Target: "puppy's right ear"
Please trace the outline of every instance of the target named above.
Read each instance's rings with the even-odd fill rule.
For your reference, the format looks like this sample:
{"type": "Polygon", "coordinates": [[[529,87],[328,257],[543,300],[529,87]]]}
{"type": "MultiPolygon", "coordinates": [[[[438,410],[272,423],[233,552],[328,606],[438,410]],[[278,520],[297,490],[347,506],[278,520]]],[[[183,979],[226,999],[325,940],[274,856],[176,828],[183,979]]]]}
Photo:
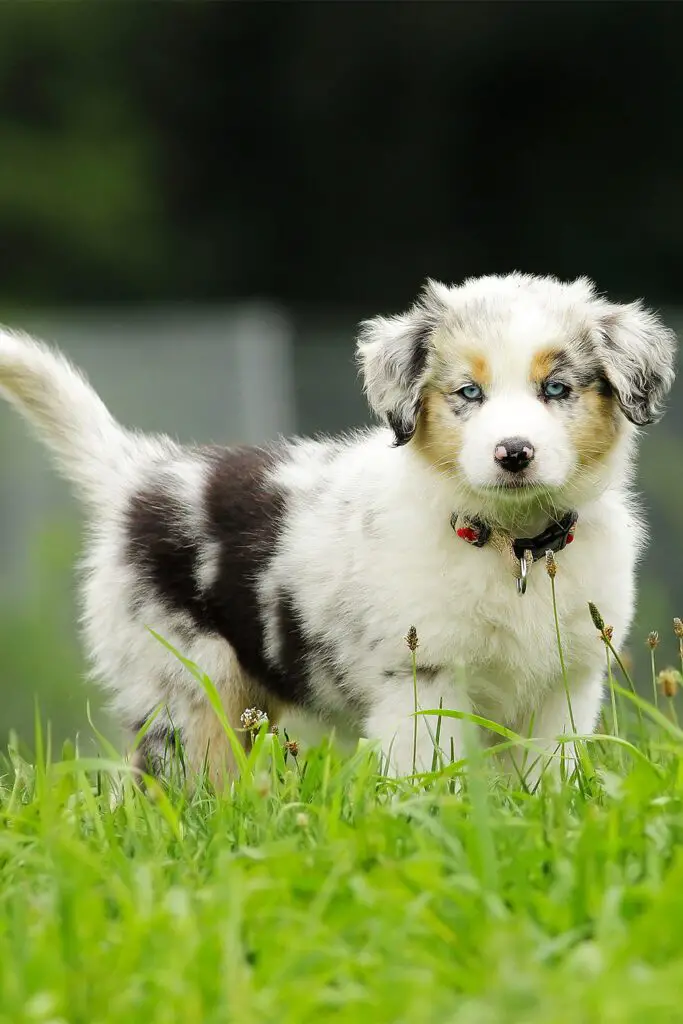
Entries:
{"type": "Polygon", "coordinates": [[[428,281],[418,301],[404,314],[388,318],[379,316],[361,323],[357,344],[357,357],[363,377],[366,396],[373,411],[390,426],[394,433],[396,446],[404,445],[411,439],[416,429],[423,389],[430,373],[431,338],[445,311],[443,298],[444,286],[432,281],[428,281]]]}

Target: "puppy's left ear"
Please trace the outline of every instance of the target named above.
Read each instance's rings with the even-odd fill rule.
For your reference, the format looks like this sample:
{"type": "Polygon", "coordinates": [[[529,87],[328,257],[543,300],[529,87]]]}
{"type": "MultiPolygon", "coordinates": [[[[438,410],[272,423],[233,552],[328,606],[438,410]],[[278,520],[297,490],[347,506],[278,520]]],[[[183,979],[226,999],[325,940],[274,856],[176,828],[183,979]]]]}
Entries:
{"type": "Polygon", "coordinates": [[[607,378],[626,417],[637,426],[656,422],[662,415],[664,402],[675,377],[674,362],[677,346],[675,333],[664,325],[657,314],[645,308],[640,301],[628,304],[606,304],[599,316],[600,352],[607,378]]]}
{"type": "Polygon", "coordinates": [[[423,388],[429,376],[432,333],[441,320],[445,311],[443,299],[444,286],[428,281],[418,301],[404,314],[388,318],[378,317],[361,323],[357,344],[357,357],[363,377],[366,396],[373,411],[390,426],[394,433],[396,446],[404,445],[411,439],[416,429],[423,388]]]}

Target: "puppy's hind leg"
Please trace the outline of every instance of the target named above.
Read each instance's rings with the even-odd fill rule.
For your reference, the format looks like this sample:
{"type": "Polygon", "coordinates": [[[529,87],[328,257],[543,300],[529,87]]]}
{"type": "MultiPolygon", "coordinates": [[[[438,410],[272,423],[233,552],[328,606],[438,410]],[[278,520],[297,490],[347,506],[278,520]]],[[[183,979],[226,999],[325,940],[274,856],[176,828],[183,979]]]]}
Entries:
{"type": "MultiPolygon", "coordinates": [[[[207,696],[201,702],[193,706],[188,717],[184,746],[189,769],[195,775],[205,771],[214,784],[220,786],[225,780],[235,776],[238,769],[233,743],[207,696]]],[[[251,734],[242,723],[243,713],[251,709],[263,713],[267,718],[270,726],[277,725],[283,710],[282,704],[244,672],[235,659],[232,663],[227,678],[219,678],[214,682],[227,720],[242,748],[248,753],[251,748],[251,734]]]]}
{"type": "Polygon", "coordinates": [[[277,724],[281,711],[280,704],[249,678],[237,665],[227,680],[219,681],[216,687],[227,721],[233,732],[232,738],[228,734],[223,723],[206,694],[195,692],[189,701],[185,695],[180,695],[159,713],[143,737],[135,754],[134,764],[138,768],[158,777],[187,781],[193,785],[203,774],[218,788],[237,775],[239,767],[234,745],[237,742],[247,755],[251,747],[250,733],[242,724],[242,714],[249,709],[255,709],[266,715],[270,724],[277,724]]]}
{"type": "Polygon", "coordinates": [[[183,732],[181,727],[175,723],[174,718],[165,706],[148,726],[147,722],[139,723],[139,729],[135,730],[131,763],[137,773],[144,773],[155,778],[184,782],[187,775],[186,761],[183,743],[183,732]],[[138,740],[137,733],[144,731],[144,735],[138,740]]]}

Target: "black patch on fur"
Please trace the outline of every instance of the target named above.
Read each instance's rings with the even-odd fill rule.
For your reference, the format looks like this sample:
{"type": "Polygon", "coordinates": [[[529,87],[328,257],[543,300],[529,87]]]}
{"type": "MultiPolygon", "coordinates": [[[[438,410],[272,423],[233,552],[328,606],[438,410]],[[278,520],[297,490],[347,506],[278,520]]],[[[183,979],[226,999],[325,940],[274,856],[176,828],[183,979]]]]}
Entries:
{"type": "Polygon", "coordinates": [[[415,380],[422,374],[425,368],[428,356],[429,348],[429,336],[436,323],[426,317],[423,323],[417,324],[414,338],[410,361],[408,367],[407,376],[409,385],[414,384],[415,380]]]}
{"type": "Polygon", "coordinates": [[[604,375],[600,375],[597,380],[596,389],[599,395],[606,398],[612,398],[614,395],[614,389],[608,380],[604,375]]]}
{"type": "MultiPolygon", "coordinates": [[[[433,681],[443,671],[441,667],[428,664],[417,664],[417,676],[424,681],[433,681]]],[[[412,664],[402,669],[393,669],[385,670],[383,674],[386,679],[392,679],[398,677],[404,678],[412,675],[412,664]]]]}
{"type": "MultiPolygon", "coordinates": [[[[185,766],[183,752],[183,738],[181,730],[173,726],[168,722],[156,720],[141,740],[135,752],[135,762],[138,768],[155,777],[167,776],[171,764],[177,765],[178,771],[185,775],[185,766]]],[[[145,725],[145,721],[136,723],[133,731],[136,735],[145,725]]]]}
{"type": "MultiPolygon", "coordinates": [[[[142,740],[152,740],[155,742],[167,743],[171,739],[174,743],[176,737],[181,737],[182,734],[180,729],[173,725],[170,719],[170,715],[162,710],[149,728],[142,740]]],[[[156,709],[152,709],[144,719],[136,722],[130,727],[134,735],[138,734],[145,726],[156,709]]]]}
{"type": "MultiPolygon", "coordinates": [[[[346,674],[330,643],[323,637],[309,635],[303,627],[302,618],[296,606],[294,595],[282,588],[278,594],[275,614],[278,625],[278,633],[279,663],[290,692],[299,700],[306,700],[307,694],[305,689],[300,693],[302,685],[314,673],[319,672],[334,680],[340,691],[344,690],[346,674]]],[[[354,699],[352,706],[358,704],[354,699]]]]}
{"type": "Polygon", "coordinates": [[[409,442],[415,433],[417,422],[417,417],[419,410],[419,402],[417,407],[408,419],[398,412],[392,411],[387,414],[387,421],[395,436],[394,445],[396,448],[402,446],[409,442]]]}
{"type": "Polygon", "coordinates": [[[429,340],[439,318],[434,311],[419,303],[413,308],[412,313],[415,319],[407,329],[406,343],[410,345],[409,357],[398,373],[398,382],[409,398],[414,392],[414,400],[411,405],[403,402],[396,408],[389,411],[386,415],[388,426],[394,431],[396,448],[409,442],[415,433],[421,406],[421,398],[416,389],[417,383],[425,369],[429,353],[429,340]]]}
{"type": "Polygon", "coordinates": [[[172,477],[160,478],[159,483],[136,494],[130,502],[127,519],[128,558],[140,577],[139,588],[151,587],[155,597],[171,611],[188,613],[197,629],[205,634],[221,636],[231,644],[242,667],[250,676],[283,699],[309,704],[304,638],[292,609],[286,602],[281,606],[283,645],[288,654],[281,669],[269,664],[265,655],[263,625],[256,585],[272,556],[282,521],[285,499],[283,493],[265,480],[281,454],[277,449],[208,449],[199,451],[197,458],[204,459],[207,471],[203,510],[206,532],[201,536],[192,533],[192,519],[187,516],[182,502],[172,493],[172,477]],[[195,572],[205,542],[218,543],[216,579],[208,589],[202,591],[195,572]]]}
{"type": "Polygon", "coordinates": [[[282,699],[304,704],[310,701],[306,670],[304,637],[291,605],[280,602],[282,642],[289,655],[281,670],[268,663],[265,655],[263,625],[256,585],[273,554],[284,512],[284,494],[266,483],[266,475],[274,466],[277,454],[261,448],[222,452],[211,469],[207,491],[206,508],[210,540],[219,542],[220,548],[217,578],[205,595],[208,625],[229,641],[245,671],[282,699]]]}
{"type": "Polygon", "coordinates": [[[306,698],[305,689],[303,693],[298,692],[308,676],[313,650],[302,627],[300,618],[291,595],[282,590],[278,596],[275,614],[277,619],[279,640],[279,660],[286,678],[295,691],[293,696],[306,698]]]}
{"type": "Polygon", "coordinates": [[[156,596],[168,610],[188,612],[197,623],[202,616],[202,605],[195,574],[199,550],[199,539],[191,535],[184,505],[169,491],[166,483],[162,482],[132,496],[127,513],[128,558],[138,573],[140,586],[151,585],[156,596]]]}
{"type": "Polygon", "coordinates": [[[442,669],[438,666],[426,664],[417,665],[417,670],[418,676],[426,680],[433,680],[441,673],[442,669]]]}

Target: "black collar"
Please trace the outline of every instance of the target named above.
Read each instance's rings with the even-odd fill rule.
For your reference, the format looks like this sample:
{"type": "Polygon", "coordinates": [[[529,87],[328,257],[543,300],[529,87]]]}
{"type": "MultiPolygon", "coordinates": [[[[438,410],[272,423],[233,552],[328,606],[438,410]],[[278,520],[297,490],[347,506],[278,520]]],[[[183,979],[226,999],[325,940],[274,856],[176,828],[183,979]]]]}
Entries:
{"type": "MultiPolygon", "coordinates": [[[[521,560],[526,552],[531,552],[534,561],[544,558],[547,551],[559,552],[574,540],[573,530],[578,518],[578,513],[572,510],[557,522],[551,523],[546,530],[532,538],[511,538],[513,550],[517,559],[521,560]]],[[[457,526],[458,514],[454,512],[451,518],[451,526],[459,537],[476,547],[483,547],[490,539],[492,528],[487,524],[477,518],[467,518],[467,525],[457,526]]]]}

